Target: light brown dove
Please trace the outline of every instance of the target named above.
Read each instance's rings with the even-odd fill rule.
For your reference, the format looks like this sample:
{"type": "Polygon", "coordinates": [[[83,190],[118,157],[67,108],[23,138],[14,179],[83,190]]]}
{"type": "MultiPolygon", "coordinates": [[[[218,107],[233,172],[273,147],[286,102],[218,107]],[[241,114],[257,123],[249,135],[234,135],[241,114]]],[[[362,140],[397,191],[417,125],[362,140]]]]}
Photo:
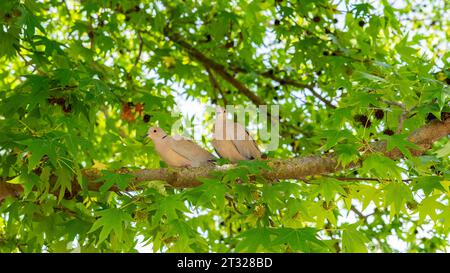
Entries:
{"type": "Polygon", "coordinates": [[[235,122],[227,119],[226,115],[227,113],[225,109],[218,107],[216,113],[216,120],[213,128],[214,134],[212,144],[219,156],[227,159],[234,163],[241,160],[249,160],[261,158],[261,153],[254,140],[241,124],[235,122]]]}
{"type": "Polygon", "coordinates": [[[167,163],[168,166],[175,167],[198,167],[212,164],[216,157],[190,140],[177,135],[173,137],[167,135],[160,127],[152,127],[148,130],[147,135],[154,143],[155,149],[163,161],[167,163]]]}

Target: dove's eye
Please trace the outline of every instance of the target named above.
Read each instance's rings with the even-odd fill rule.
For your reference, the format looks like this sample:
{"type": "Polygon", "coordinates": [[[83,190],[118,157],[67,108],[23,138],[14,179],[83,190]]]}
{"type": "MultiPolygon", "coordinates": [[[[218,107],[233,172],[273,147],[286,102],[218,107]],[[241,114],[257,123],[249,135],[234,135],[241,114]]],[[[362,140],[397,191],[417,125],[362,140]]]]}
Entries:
{"type": "Polygon", "coordinates": [[[158,130],[153,130],[154,133],[158,132],[156,131],[158,130]]]}

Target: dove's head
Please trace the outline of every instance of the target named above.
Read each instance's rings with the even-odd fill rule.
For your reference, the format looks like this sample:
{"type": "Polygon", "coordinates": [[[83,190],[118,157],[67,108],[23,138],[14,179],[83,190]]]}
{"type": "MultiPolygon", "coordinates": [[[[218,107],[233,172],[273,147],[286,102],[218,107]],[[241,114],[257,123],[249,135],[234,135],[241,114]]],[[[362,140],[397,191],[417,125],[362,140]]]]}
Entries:
{"type": "Polygon", "coordinates": [[[147,133],[147,136],[153,140],[156,140],[165,138],[167,135],[164,130],[158,127],[150,127],[147,133]]]}

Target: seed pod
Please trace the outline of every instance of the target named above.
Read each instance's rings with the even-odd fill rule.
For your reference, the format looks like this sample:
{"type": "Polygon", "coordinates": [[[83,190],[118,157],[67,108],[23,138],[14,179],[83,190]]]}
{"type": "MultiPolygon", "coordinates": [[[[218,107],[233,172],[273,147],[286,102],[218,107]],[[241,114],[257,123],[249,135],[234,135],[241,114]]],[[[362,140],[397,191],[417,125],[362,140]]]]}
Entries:
{"type": "Polygon", "coordinates": [[[375,112],[375,116],[378,120],[382,120],[384,116],[384,111],[380,109],[377,109],[375,112]]]}
{"type": "Polygon", "coordinates": [[[143,118],[143,122],[146,123],[148,123],[150,120],[151,119],[151,115],[147,114],[145,114],[143,118]]]}
{"type": "Polygon", "coordinates": [[[428,113],[427,117],[426,118],[427,121],[431,121],[437,119],[435,115],[431,113],[428,113]]]}
{"type": "Polygon", "coordinates": [[[366,123],[368,119],[367,116],[358,114],[354,116],[354,120],[357,122],[364,123],[366,123]]]}
{"type": "Polygon", "coordinates": [[[412,202],[407,202],[406,204],[408,208],[408,209],[413,210],[414,210],[418,207],[418,203],[414,201],[410,201],[412,202]]]}
{"type": "Polygon", "coordinates": [[[71,104],[65,105],[65,103],[62,107],[63,112],[68,113],[70,113],[72,109],[72,108],[71,104]]]}
{"type": "Polygon", "coordinates": [[[369,128],[371,126],[371,122],[366,115],[355,115],[354,117],[355,121],[360,123],[360,124],[366,128],[369,128]]]}
{"type": "Polygon", "coordinates": [[[225,44],[225,48],[229,49],[230,48],[234,47],[234,41],[230,41],[225,44]]]}

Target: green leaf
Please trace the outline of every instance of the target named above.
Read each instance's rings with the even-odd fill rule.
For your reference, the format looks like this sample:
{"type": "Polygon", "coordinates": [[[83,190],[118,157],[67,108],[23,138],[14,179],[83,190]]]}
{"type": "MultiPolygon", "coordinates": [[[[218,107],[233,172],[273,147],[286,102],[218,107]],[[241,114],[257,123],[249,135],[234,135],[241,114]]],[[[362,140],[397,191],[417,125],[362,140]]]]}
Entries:
{"type": "Polygon", "coordinates": [[[248,182],[249,180],[248,176],[250,172],[247,168],[243,167],[237,167],[227,171],[222,180],[224,183],[229,182],[233,182],[237,181],[248,182]]]}
{"type": "Polygon", "coordinates": [[[368,252],[366,244],[370,242],[369,241],[365,235],[357,230],[355,226],[350,226],[346,228],[345,228],[342,233],[342,251],[348,253],[366,253],[368,252]]]}
{"type": "Polygon", "coordinates": [[[257,252],[264,251],[270,249],[271,243],[271,237],[272,233],[270,229],[262,227],[260,228],[256,228],[250,229],[241,233],[239,237],[241,239],[236,246],[236,252],[257,252]]]}
{"type": "Polygon", "coordinates": [[[297,229],[289,228],[280,228],[273,230],[275,237],[272,243],[276,245],[282,244],[286,244],[290,246],[294,251],[307,252],[319,251],[324,252],[328,251],[327,245],[320,241],[317,236],[317,230],[313,228],[306,228],[297,229]]]}
{"type": "Polygon", "coordinates": [[[382,82],[387,82],[384,78],[371,74],[361,71],[356,71],[356,75],[364,79],[371,80],[369,81],[382,82]]]}
{"type": "Polygon", "coordinates": [[[437,220],[438,218],[437,212],[435,211],[444,209],[444,205],[436,200],[441,196],[439,195],[434,195],[426,198],[422,200],[422,201],[419,205],[419,224],[423,223],[423,222],[426,218],[428,216],[433,220],[437,220]]]}
{"type": "Polygon", "coordinates": [[[405,203],[413,200],[411,189],[402,182],[392,182],[384,187],[385,197],[385,205],[391,205],[390,208],[391,216],[398,214],[403,208],[404,210],[405,203]]]}
{"type": "Polygon", "coordinates": [[[195,197],[195,204],[200,206],[204,205],[205,207],[209,207],[212,203],[219,209],[224,209],[225,205],[225,195],[227,191],[227,186],[217,179],[213,179],[202,178],[199,179],[203,184],[190,190],[187,194],[192,197],[195,197]]]}
{"type": "Polygon", "coordinates": [[[396,135],[388,136],[384,136],[384,137],[387,141],[387,151],[391,151],[395,148],[397,148],[407,157],[412,159],[412,155],[409,149],[420,150],[422,148],[406,139],[407,135],[405,134],[394,134],[396,135]]]}
{"type": "Polygon", "coordinates": [[[8,58],[10,58],[16,55],[16,51],[15,47],[19,44],[19,33],[14,33],[14,32],[10,30],[5,32],[3,28],[0,28],[0,58],[4,56],[8,58]]]}
{"type": "Polygon", "coordinates": [[[187,210],[183,201],[179,195],[170,195],[160,199],[155,203],[151,204],[149,208],[150,211],[155,211],[155,212],[152,218],[152,224],[157,225],[166,218],[168,222],[179,218],[180,213],[190,212],[187,210]]]}
{"type": "Polygon", "coordinates": [[[385,156],[377,154],[370,154],[363,162],[363,167],[362,165],[361,172],[371,173],[377,177],[377,178],[384,179],[388,178],[400,181],[402,180],[401,174],[403,170],[402,168],[398,167],[396,162],[389,158],[385,156]]]}
{"type": "Polygon", "coordinates": [[[117,208],[110,208],[96,213],[101,217],[95,221],[88,233],[92,233],[101,227],[101,231],[97,243],[97,245],[101,244],[113,231],[117,237],[118,235],[119,241],[122,237],[124,229],[132,220],[131,216],[122,210],[117,208]]]}
{"type": "Polygon", "coordinates": [[[430,195],[435,189],[443,192],[447,192],[446,191],[440,182],[442,180],[437,176],[420,176],[422,177],[415,178],[413,184],[413,190],[416,191],[420,189],[424,192],[426,196],[430,195]]]}
{"type": "Polygon", "coordinates": [[[29,172],[39,165],[43,156],[47,155],[50,161],[55,166],[57,166],[57,155],[56,148],[53,142],[45,139],[29,139],[17,142],[19,143],[27,145],[27,149],[30,153],[28,161],[28,170],[29,172]]]}
{"type": "Polygon", "coordinates": [[[341,186],[342,182],[338,180],[330,178],[322,178],[316,181],[320,182],[316,191],[320,192],[326,201],[334,201],[335,199],[335,195],[338,193],[344,196],[348,195],[345,191],[341,186]]]}
{"type": "Polygon", "coordinates": [[[450,141],[448,141],[443,147],[436,151],[437,155],[437,157],[442,158],[444,158],[450,156],[450,141]]]}
{"type": "Polygon", "coordinates": [[[131,174],[114,173],[109,171],[104,170],[100,171],[102,172],[103,176],[94,181],[97,182],[105,181],[101,187],[99,188],[101,192],[105,192],[109,190],[112,186],[116,186],[121,190],[125,190],[128,186],[131,179],[134,178],[131,174]]]}
{"type": "Polygon", "coordinates": [[[349,164],[349,163],[356,162],[359,158],[358,145],[354,144],[339,144],[334,148],[338,157],[338,162],[343,166],[345,166],[349,164]]]}
{"type": "Polygon", "coordinates": [[[69,169],[62,167],[64,168],[60,168],[56,169],[57,181],[55,188],[59,188],[59,193],[58,200],[61,201],[64,196],[66,190],[67,190],[72,193],[72,174],[69,169]]]}
{"type": "Polygon", "coordinates": [[[354,92],[356,93],[352,93],[352,95],[346,98],[345,98],[347,106],[356,106],[356,105],[362,108],[363,109],[372,105],[373,106],[378,106],[380,105],[379,98],[383,97],[382,96],[381,94],[376,94],[365,92],[354,92]]]}
{"type": "Polygon", "coordinates": [[[356,139],[350,130],[326,130],[322,132],[321,136],[322,138],[326,138],[326,143],[321,149],[325,150],[329,150],[341,141],[345,140],[351,142],[356,142],[356,139]]]}

